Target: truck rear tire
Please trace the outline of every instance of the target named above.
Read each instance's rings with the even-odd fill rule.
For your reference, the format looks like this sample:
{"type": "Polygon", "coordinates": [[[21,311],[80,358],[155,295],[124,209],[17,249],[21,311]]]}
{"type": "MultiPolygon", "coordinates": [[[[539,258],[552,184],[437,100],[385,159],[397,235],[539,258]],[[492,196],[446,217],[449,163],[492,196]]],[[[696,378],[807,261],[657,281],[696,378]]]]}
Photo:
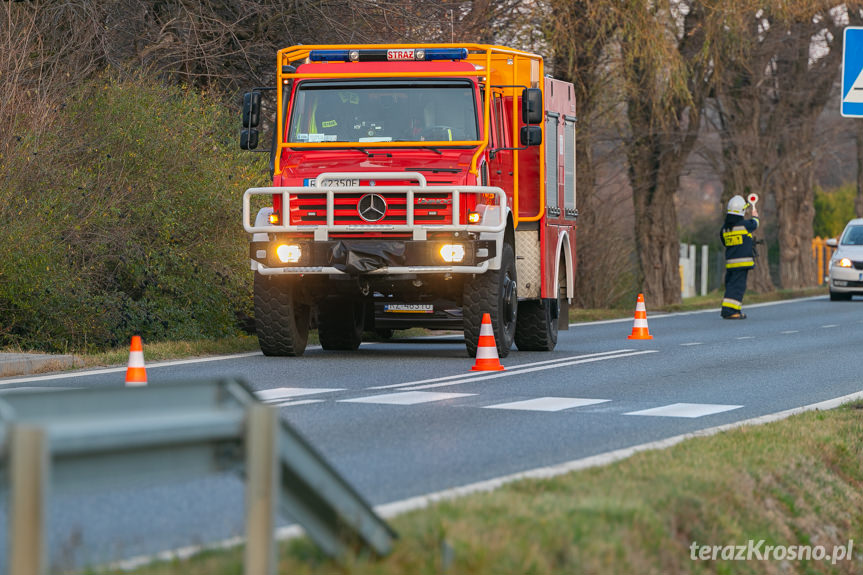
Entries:
{"type": "MultiPolygon", "coordinates": [[[[558,340],[559,318],[553,316],[552,304],[554,300],[542,299],[540,300],[531,300],[519,302],[518,317],[518,324],[515,335],[515,343],[520,351],[553,351],[558,340]]],[[[565,267],[565,261],[561,260],[558,274],[557,297],[558,316],[566,306],[563,305],[566,297],[565,267]]]]}
{"type": "Polygon", "coordinates": [[[324,350],[343,351],[352,351],[357,349],[361,343],[365,320],[365,312],[363,303],[344,299],[324,300],[318,307],[318,332],[321,345],[324,350]]]}
{"type": "Polygon", "coordinates": [[[254,297],[255,325],[261,351],[267,356],[302,356],[307,344],[309,327],[310,307],[297,301],[295,282],[290,278],[282,276],[264,276],[255,272],[254,283],[254,297]]]}
{"type": "Polygon", "coordinates": [[[465,282],[463,308],[464,335],[468,355],[475,358],[483,314],[489,312],[499,357],[506,357],[512,346],[516,330],[516,321],[518,309],[516,271],[513,247],[508,243],[504,243],[501,255],[501,266],[499,270],[490,270],[465,282]]]}

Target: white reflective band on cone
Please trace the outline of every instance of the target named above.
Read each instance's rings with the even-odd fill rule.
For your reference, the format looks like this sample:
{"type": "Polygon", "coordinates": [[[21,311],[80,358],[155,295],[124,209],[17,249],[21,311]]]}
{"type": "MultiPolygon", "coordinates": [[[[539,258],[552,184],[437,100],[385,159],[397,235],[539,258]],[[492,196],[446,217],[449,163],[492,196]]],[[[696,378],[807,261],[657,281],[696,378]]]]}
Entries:
{"type": "Polygon", "coordinates": [[[483,323],[481,326],[480,334],[478,335],[483,336],[492,336],[494,335],[492,326],[489,322],[489,324],[483,323]]]}
{"type": "Polygon", "coordinates": [[[636,318],[634,321],[634,328],[648,328],[648,324],[646,319],[644,318],[636,318]]]}
{"type": "Polygon", "coordinates": [[[130,353],[129,358],[128,367],[137,368],[144,368],[145,366],[144,359],[142,351],[134,351],[130,353]]]}
{"type": "Polygon", "coordinates": [[[478,359],[498,359],[498,356],[496,347],[488,346],[490,347],[478,347],[476,357],[478,359]]]}

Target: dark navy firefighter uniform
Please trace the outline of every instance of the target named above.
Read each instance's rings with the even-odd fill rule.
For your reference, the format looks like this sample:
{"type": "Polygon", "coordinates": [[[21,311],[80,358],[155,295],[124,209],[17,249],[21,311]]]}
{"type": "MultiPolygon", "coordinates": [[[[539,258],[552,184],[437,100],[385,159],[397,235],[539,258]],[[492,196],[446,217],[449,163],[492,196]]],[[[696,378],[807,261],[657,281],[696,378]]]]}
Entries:
{"type": "Polygon", "coordinates": [[[743,215],[727,213],[720,236],[725,247],[726,265],[725,290],[721,311],[721,317],[731,319],[741,319],[747,317],[742,312],[742,301],[746,290],[748,271],[754,268],[755,243],[752,234],[758,227],[760,220],[756,217],[746,220],[743,215]]]}

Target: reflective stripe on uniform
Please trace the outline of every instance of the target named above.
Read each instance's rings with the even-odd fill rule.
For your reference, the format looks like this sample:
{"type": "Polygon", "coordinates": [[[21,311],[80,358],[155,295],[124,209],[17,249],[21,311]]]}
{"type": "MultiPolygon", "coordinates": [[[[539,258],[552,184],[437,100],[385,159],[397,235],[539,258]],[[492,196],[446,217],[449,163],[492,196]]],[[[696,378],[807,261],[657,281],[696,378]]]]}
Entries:
{"type": "Polygon", "coordinates": [[[747,268],[754,267],[754,258],[750,257],[745,257],[743,258],[738,258],[730,259],[726,261],[726,269],[747,268]]]}
{"type": "Polygon", "coordinates": [[[732,299],[728,298],[724,298],[722,302],[722,307],[733,309],[739,311],[742,309],[742,302],[732,299]]]}

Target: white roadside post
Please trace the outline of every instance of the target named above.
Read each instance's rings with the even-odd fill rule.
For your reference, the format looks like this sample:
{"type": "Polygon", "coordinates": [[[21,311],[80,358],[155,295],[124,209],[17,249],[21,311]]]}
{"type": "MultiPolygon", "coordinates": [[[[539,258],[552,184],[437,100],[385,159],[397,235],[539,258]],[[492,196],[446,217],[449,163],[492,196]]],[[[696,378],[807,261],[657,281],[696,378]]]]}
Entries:
{"type": "Polygon", "coordinates": [[[708,289],[708,245],[702,245],[701,248],[701,295],[703,296],[707,295],[708,289]]]}

